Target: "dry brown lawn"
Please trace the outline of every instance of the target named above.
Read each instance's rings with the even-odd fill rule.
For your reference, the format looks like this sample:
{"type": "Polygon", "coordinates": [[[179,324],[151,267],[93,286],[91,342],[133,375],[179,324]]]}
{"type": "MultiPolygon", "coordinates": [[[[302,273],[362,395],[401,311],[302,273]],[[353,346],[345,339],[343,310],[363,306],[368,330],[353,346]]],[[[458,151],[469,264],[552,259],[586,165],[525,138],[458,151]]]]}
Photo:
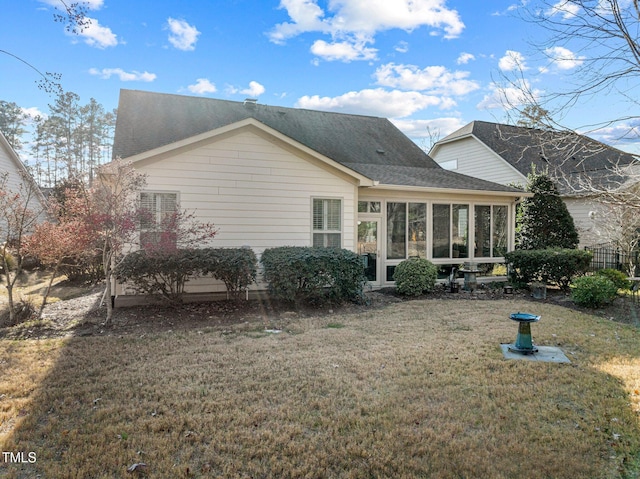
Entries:
{"type": "Polygon", "coordinates": [[[23,465],[0,460],[0,476],[11,478],[128,478],[127,468],[136,463],[146,463],[146,478],[216,477],[235,478],[617,478],[640,477],[640,333],[637,328],[549,304],[536,304],[518,299],[494,301],[419,300],[390,305],[385,308],[357,313],[293,318],[281,333],[265,333],[262,321],[251,321],[219,326],[202,321],[201,327],[131,334],[36,340],[0,340],[0,452],[24,452],[23,465]],[[519,310],[542,314],[542,321],[531,326],[536,344],[562,347],[572,364],[504,360],[499,344],[514,342],[517,326],[507,315],[519,310]]]}

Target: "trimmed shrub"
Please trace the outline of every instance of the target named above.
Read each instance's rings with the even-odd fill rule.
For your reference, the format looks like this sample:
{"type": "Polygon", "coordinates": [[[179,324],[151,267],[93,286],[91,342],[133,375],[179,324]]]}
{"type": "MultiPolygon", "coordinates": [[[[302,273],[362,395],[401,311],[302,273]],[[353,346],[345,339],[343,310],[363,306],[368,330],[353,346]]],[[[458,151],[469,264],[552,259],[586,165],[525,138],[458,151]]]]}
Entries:
{"type": "Polygon", "coordinates": [[[345,249],[314,247],[279,247],[267,249],[262,253],[261,260],[264,270],[264,279],[268,284],[269,292],[274,298],[290,302],[299,302],[303,301],[316,302],[327,300],[339,302],[346,300],[361,300],[364,286],[366,281],[362,259],[355,253],[345,249]]]}
{"type": "Polygon", "coordinates": [[[573,282],[573,288],[572,297],[574,302],[579,305],[591,308],[597,308],[610,303],[616,298],[618,289],[614,283],[603,275],[597,275],[595,276],[586,276],[578,278],[573,282]]]}
{"type": "Polygon", "coordinates": [[[158,294],[171,303],[181,303],[186,282],[191,277],[196,277],[199,270],[197,255],[194,250],[180,250],[167,254],[149,254],[144,250],[140,250],[127,255],[115,269],[114,274],[119,281],[132,281],[140,291],[149,294],[158,294]]]}
{"type": "Polygon", "coordinates": [[[618,289],[626,290],[631,287],[630,281],[628,280],[626,275],[622,272],[611,268],[607,268],[597,272],[596,275],[605,277],[615,284],[618,289]]]}
{"type": "Polygon", "coordinates": [[[174,303],[180,303],[183,297],[186,283],[190,279],[209,275],[219,280],[223,281],[231,297],[236,298],[251,284],[255,281],[257,270],[257,259],[253,250],[246,248],[233,249],[213,248],[178,250],[170,253],[160,254],[149,253],[144,250],[137,251],[126,256],[118,266],[115,271],[116,278],[121,281],[131,281],[143,292],[149,294],[159,294],[164,298],[174,303]]]}
{"type": "Polygon", "coordinates": [[[567,292],[572,278],[585,274],[589,268],[592,256],[591,252],[572,249],[555,249],[551,248],[539,250],[515,250],[504,255],[509,271],[510,282],[517,286],[523,286],[538,280],[546,284],[555,284],[567,292]]]}
{"type": "Polygon", "coordinates": [[[420,258],[411,258],[400,263],[395,269],[393,279],[396,283],[396,289],[399,294],[411,296],[418,296],[424,292],[433,290],[437,276],[437,268],[430,261],[420,258]]]}
{"type": "Polygon", "coordinates": [[[223,281],[230,296],[234,299],[238,299],[241,293],[247,289],[249,285],[255,282],[257,273],[257,259],[253,250],[249,248],[207,248],[198,251],[201,257],[201,261],[199,263],[200,271],[203,276],[210,275],[219,280],[223,281]]]}

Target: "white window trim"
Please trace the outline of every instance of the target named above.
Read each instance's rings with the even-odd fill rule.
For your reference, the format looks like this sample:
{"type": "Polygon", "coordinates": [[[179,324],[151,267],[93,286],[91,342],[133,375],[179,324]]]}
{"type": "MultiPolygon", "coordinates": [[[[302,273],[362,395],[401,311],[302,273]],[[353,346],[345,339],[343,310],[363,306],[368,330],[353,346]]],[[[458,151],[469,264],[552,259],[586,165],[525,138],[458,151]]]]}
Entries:
{"type": "MultiPolygon", "coordinates": [[[[176,194],[176,212],[180,211],[180,192],[173,190],[143,190],[138,192],[138,204],[141,209],[142,205],[142,194],[150,194],[154,195],[165,194],[176,194]]],[[[139,225],[138,229],[139,235],[144,232],[149,230],[139,225]]],[[[154,213],[157,222],[157,215],[162,212],[157,209],[154,213]]]]}
{"type": "Polygon", "coordinates": [[[473,203],[473,218],[474,222],[473,235],[473,240],[475,245],[475,235],[476,231],[475,216],[475,206],[485,206],[490,207],[490,256],[474,256],[474,260],[478,259],[478,262],[483,262],[487,263],[494,262],[500,262],[500,260],[504,260],[504,256],[493,256],[494,246],[494,207],[507,207],[507,251],[511,250],[510,249],[512,231],[510,217],[510,211],[511,209],[509,204],[499,203],[473,203]]]}
{"type": "MultiPolygon", "coordinates": [[[[340,234],[340,248],[344,248],[344,230],[345,226],[344,215],[344,203],[345,201],[343,197],[319,196],[312,196],[310,203],[310,227],[311,231],[310,238],[310,245],[313,245],[314,234],[340,234]],[[318,230],[314,229],[314,200],[340,200],[340,230],[318,230]]],[[[323,211],[323,216],[327,213],[323,211]]]]}

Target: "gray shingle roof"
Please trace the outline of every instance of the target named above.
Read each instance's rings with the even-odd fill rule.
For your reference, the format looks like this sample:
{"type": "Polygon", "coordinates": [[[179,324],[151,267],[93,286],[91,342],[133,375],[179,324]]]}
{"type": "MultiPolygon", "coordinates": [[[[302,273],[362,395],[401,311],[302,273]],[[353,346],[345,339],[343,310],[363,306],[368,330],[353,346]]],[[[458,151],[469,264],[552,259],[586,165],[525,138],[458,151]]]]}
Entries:
{"type": "Polygon", "coordinates": [[[444,170],[388,120],[384,118],[254,104],[196,97],[121,89],[112,156],[126,158],[250,118],[254,119],[325,156],[373,180],[395,185],[507,192],[517,192],[518,190],[493,183],[479,180],[444,170]]]}
{"type": "Polygon", "coordinates": [[[548,171],[553,176],[572,183],[577,181],[582,176],[587,175],[603,187],[607,182],[619,181],[621,178],[609,172],[616,165],[623,167],[639,161],[635,156],[577,133],[561,131],[551,131],[480,121],[473,121],[439,141],[443,143],[472,134],[525,176],[530,173],[533,164],[537,171],[548,171]]]}

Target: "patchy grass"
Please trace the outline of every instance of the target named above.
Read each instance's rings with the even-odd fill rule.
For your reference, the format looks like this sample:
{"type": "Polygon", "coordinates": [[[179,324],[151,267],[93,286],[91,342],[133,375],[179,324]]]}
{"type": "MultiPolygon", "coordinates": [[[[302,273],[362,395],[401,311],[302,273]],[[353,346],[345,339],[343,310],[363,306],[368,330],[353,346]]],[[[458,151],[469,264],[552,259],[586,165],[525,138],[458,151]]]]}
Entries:
{"type": "Polygon", "coordinates": [[[639,329],[550,304],[534,304],[521,300],[481,301],[418,300],[349,315],[297,318],[281,334],[255,334],[260,324],[246,323],[135,335],[0,342],[0,451],[35,452],[38,461],[31,464],[0,463],[0,474],[10,478],[126,478],[128,465],[146,462],[148,478],[205,477],[362,478],[379,477],[483,477],[616,478],[637,477],[640,472],[640,343],[639,329]],[[517,326],[507,315],[518,310],[540,313],[543,319],[531,327],[536,344],[561,347],[573,363],[559,364],[504,360],[499,345],[515,341],[517,326]]]}
{"type": "MultiPolygon", "coordinates": [[[[38,270],[31,272],[23,272],[18,282],[14,291],[14,299],[17,301],[24,298],[30,300],[38,308],[42,301],[42,297],[45,292],[51,276],[51,273],[47,270],[38,270]]],[[[47,302],[52,303],[77,297],[86,294],[88,288],[84,285],[73,285],[68,282],[66,276],[62,275],[54,279],[54,281],[47,302]]],[[[0,276],[0,308],[4,309],[8,300],[8,296],[6,288],[4,285],[4,277],[0,276]]]]}
{"type": "Polygon", "coordinates": [[[329,322],[326,327],[332,329],[340,329],[345,327],[346,326],[342,323],[336,322],[329,322]]]}

